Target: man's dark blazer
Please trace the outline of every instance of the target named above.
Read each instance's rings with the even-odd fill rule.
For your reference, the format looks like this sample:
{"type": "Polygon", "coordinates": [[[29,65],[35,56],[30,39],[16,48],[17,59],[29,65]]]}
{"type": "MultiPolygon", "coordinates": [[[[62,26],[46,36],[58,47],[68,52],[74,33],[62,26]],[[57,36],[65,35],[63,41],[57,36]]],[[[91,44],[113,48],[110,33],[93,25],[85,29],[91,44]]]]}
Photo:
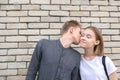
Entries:
{"type": "Polygon", "coordinates": [[[26,80],[35,80],[37,72],[38,74],[37,80],[79,80],[79,68],[81,55],[75,50],[70,47],[68,48],[64,48],[61,43],[60,40],[48,40],[42,39],[44,40],[40,40],[37,44],[33,53],[29,66],[26,77],[26,80]]]}

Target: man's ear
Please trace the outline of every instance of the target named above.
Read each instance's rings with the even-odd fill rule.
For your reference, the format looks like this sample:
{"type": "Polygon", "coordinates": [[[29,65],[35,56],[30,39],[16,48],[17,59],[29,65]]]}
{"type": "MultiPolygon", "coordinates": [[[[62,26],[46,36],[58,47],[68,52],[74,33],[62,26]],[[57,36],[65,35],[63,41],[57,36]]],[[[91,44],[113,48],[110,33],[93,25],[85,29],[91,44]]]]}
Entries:
{"type": "Polygon", "coordinates": [[[69,30],[70,33],[73,33],[73,27],[70,27],[69,30]]]}
{"type": "Polygon", "coordinates": [[[97,45],[101,42],[99,40],[96,40],[95,45],[97,45]]]}

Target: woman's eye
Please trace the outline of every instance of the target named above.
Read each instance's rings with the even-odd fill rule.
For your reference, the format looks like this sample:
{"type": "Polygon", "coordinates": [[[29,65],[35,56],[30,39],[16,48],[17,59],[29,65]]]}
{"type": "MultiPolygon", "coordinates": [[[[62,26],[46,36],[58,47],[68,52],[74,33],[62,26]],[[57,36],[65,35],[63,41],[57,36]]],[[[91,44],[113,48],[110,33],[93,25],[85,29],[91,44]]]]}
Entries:
{"type": "Polygon", "coordinates": [[[89,35],[87,35],[88,40],[90,38],[92,37],[89,35]]]}

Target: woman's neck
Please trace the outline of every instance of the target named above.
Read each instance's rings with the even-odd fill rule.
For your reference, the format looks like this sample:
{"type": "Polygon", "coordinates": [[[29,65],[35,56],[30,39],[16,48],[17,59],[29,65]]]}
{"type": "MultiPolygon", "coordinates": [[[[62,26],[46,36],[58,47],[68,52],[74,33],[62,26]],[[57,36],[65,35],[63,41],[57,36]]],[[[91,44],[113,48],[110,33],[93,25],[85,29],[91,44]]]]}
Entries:
{"type": "Polygon", "coordinates": [[[95,58],[96,56],[94,53],[94,51],[90,49],[86,49],[88,50],[85,50],[84,58],[87,60],[91,60],[95,58]]]}

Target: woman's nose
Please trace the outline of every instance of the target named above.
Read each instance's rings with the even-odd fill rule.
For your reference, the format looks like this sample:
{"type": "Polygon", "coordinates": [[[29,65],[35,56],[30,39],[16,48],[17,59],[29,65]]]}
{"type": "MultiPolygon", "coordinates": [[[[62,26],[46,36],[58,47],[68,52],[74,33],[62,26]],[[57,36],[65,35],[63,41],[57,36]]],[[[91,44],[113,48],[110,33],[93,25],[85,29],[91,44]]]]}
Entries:
{"type": "Polygon", "coordinates": [[[83,37],[82,35],[81,40],[85,40],[86,39],[84,35],[83,37]]]}

